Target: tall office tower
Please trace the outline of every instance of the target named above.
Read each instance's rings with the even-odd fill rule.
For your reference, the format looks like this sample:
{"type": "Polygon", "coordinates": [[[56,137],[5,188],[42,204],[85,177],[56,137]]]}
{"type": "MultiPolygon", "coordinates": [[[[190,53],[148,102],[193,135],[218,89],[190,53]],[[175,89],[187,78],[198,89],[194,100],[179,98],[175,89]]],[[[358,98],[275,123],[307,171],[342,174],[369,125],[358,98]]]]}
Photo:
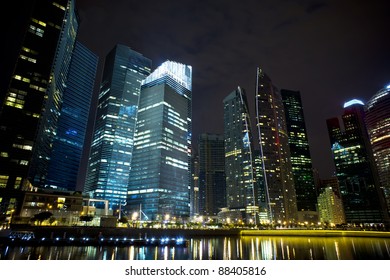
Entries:
{"type": "Polygon", "coordinates": [[[40,186],[39,178],[43,177],[50,157],[50,146],[57,130],[57,122],[63,97],[66,76],[78,26],[74,9],[74,2],[66,0],[52,1],[26,1],[21,0],[8,2],[7,13],[14,15],[10,18],[6,28],[4,49],[3,51],[0,100],[0,129],[1,133],[0,150],[0,203],[3,211],[17,206],[18,193],[23,187],[27,187],[36,179],[35,183],[40,186]],[[37,169],[40,154],[42,158],[42,169],[37,169]],[[29,170],[31,166],[33,178],[29,178],[29,170]]]}
{"type": "Polygon", "coordinates": [[[366,123],[369,136],[372,147],[375,163],[378,171],[380,184],[381,188],[384,190],[387,206],[387,210],[390,211],[390,84],[388,86],[378,91],[367,103],[365,108],[366,116],[366,123]]]}
{"type": "Polygon", "coordinates": [[[248,221],[253,218],[257,219],[259,203],[259,194],[255,180],[252,134],[251,128],[250,117],[246,94],[243,88],[239,87],[223,99],[224,109],[224,128],[225,150],[225,165],[227,206],[231,209],[241,209],[247,213],[244,217],[248,221]]]}
{"type": "Polygon", "coordinates": [[[198,154],[193,151],[192,156],[192,161],[191,165],[192,173],[192,184],[190,192],[190,216],[193,217],[199,215],[199,158],[198,154]]]}
{"type": "Polygon", "coordinates": [[[330,138],[331,148],[336,169],[336,175],[339,181],[341,197],[342,197],[347,223],[380,223],[385,222],[387,212],[383,209],[384,199],[380,189],[377,176],[372,156],[372,152],[364,120],[364,103],[355,99],[344,104],[344,112],[339,122],[339,118],[332,118],[327,120],[328,133],[330,138]]]}
{"type": "Polygon", "coordinates": [[[226,191],[225,168],[225,160],[224,139],[223,135],[204,133],[199,136],[198,146],[199,154],[199,197],[200,195],[199,204],[199,214],[209,216],[217,216],[218,212],[224,207],[226,207],[226,191]]]}
{"type": "Polygon", "coordinates": [[[41,115],[39,127],[37,133],[30,166],[29,175],[34,186],[41,187],[45,187],[50,164],[52,160],[52,152],[53,144],[57,136],[59,120],[61,116],[61,108],[64,100],[64,96],[67,85],[67,79],[72,55],[76,39],[78,27],[78,19],[75,12],[73,1],[65,1],[63,6],[57,7],[61,11],[65,10],[65,15],[62,23],[62,31],[60,35],[50,75],[50,85],[47,89],[44,103],[43,114],[41,115]]]}
{"type": "Polygon", "coordinates": [[[192,103],[192,66],[170,61],[166,61],[151,73],[142,83],[137,122],[133,157],[128,191],[127,208],[130,212],[141,212],[140,220],[150,219],[154,220],[167,217],[174,218],[188,218],[190,209],[191,165],[192,103]]]}
{"type": "Polygon", "coordinates": [[[316,211],[316,206],[317,198],[315,185],[313,175],[313,170],[311,157],[310,153],[305,121],[302,102],[300,92],[283,89],[280,91],[284,107],[291,158],[292,169],[296,194],[297,207],[298,211],[316,211]]]}
{"type": "Polygon", "coordinates": [[[45,181],[45,186],[53,188],[72,191],[76,191],[76,184],[83,151],[91,103],[94,87],[98,61],[98,57],[81,43],[77,41],[74,48],[62,104],[61,113],[58,120],[58,129],[53,144],[51,156],[45,181]]]}
{"type": "Polygon", "coordinates": [[[141,88],[141,82],[150,73],[151,67],[151,60],[126,46],[118,44],[106,56],[98,102],[95,124],[88,165],[85,187],[84,191],[90,193],[90,196],[96,199],[104,199],[109,200],[109,208],[116,209],[126,202],[128,181],[129,181],[130,166],[133,154],[135,125],[136,123],[139,99],[141,88]]]}
{"type": "Polygon", "coordinates": [[[281,96],[279,91],[273,84],[270,78],[259,68],[257,69],[256,116],[259,144],[262,163],[263,177],[269,210],[269,218],[271,222],[276,222],[280,221],[284,223],[293,222],[297,220],[297,211],[296,196],[293,177],[285,114],[281,96]]]}

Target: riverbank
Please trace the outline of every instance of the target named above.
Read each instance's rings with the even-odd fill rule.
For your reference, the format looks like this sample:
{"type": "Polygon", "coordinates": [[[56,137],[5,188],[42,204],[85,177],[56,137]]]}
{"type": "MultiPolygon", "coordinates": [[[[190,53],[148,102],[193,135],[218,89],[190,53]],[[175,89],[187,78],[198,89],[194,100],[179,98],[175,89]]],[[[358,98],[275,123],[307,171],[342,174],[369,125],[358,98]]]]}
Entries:
{"type": "Polygon", "coordinates": [[[363,237],[390,238],[390,232],[380,231],[348,230],[316,230],[294,229],[255,230],[242,229],[238,228],[228,229],[168,229],[142,228],[121,228],[99,227],[90,227],[86,226],[78,227],[38,226],[22,226],[18,225],[11,228],[8,232],[0,231],[0,235],[6,236],[10,233],[17,234],[26,234],[33,237],[36,240],[67,240],[71,239],[84,240],[96,240],[104,238],[106,240],[129,240],[134,239],[138,240],[155,239],[179,239],[204,238],[217,237],[268,236],[323,237],[363,237]]]}
{"type": "Polygon", "coordinates": [[[306,230],[284,229],[279,229],[275,230],[241,230],[240,233],[241,236],[290,236],[301,237],[299,236],[306,237],[363,237],[390,238],[390,232],[378,231],[366,231],[362,230],[358,231],[350,230],[306,230]]]}

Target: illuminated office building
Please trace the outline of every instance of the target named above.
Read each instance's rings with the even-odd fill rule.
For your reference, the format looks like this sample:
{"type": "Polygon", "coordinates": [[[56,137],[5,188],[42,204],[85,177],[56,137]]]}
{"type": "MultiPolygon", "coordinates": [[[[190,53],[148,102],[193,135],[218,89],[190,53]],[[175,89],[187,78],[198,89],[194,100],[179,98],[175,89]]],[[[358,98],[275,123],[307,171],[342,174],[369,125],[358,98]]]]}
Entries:
{"type": "Polygon", "coordinates": [[[242,216],[249,221],[249,219],[257,218],[257,214],[259,210],[259,194],[256,182],[254,164],[252,135],[249,109],[246,94],[243,88],[239,87],[223,99],[224,111],[224,128],[225,150],[225,164],[226,186],[226,204],[229,209],[240,209],[246,213],[242,216]]]}
{"type": "Polygon", "coordinates": [[[98,61],[98,57],[81,43],[77,41],[73,51],[67,83],[63,97],[63,102],[61,108],[61,114],[58,121],[58,129],[53,144],[50,163],[49,161],[47,176],[44,181],[46,187],[71,191],[75,191],[79,169],[83,152],[91,102],[95,80],[98,61]]]}
{"type": "Polygon", "coordinates": [[[1,210],[6,212],[10,209],[17,207],[20,189],[30,187],[32,183],[37,187],[43,186],[51,156],[51,148],[56,135],[61,106],[66,85],[66,80],[72,52],[78,29],[78,24],[73,1],[64,0],[54,1],[26,1],[21,0],[8,2],[6,11],[11,16],[5,32],[5,42],[2,49],[0,107],[0,200],[1,210]]]}
{"type": "Polygon", "coordinates": [[[258,67],[257,72],[256,99],[256,121],[260,151],[260,156],[263,175],[263,182],[267,200],[269,220],[272,222],[292,223],[297,220],[297,206],[290,152],[286,119],[281,95],[279,91],[273,84],[270,78],[258,67]]]}
{"type": "Polygon", "coordinates": [[[380,186],[384,190],[387,204],[387,210],[390,211],[390,85],[378,91],[367,103],[365,108],[366,116],[366,123],[369,136],[373,152],[373,154],[379,177],[380,186]]]}
{"type": "Polygon", "coordinates": [[[98,199],[104,199],[109,201],[109,207],[114,210],[126,202],[131,160],[132,160],[134,141],[134,135],[141,85],[142,80],[150,73],[151,67],[151,60],[126,46],[117,44],[109,53],[106,57],[98,101],[95,124],[88,165],[85,187],[84,191],[90,193],[91,197],[98,199]]]}
{"type": "Polygon", "coordinates": [[[139,105],[133,156],[128,191],[127,210],[136,213],[140,213],[139,219],[143,220],[176,219],[189,217],[190,211],[190,191],[192,179],[191,168],[192,104],[192,66],[170,61],[166,61],[151,73],[142,83],[139,105]]]}
{"type": "Polygon", "coordinates": [[[292,169],[296,194],[297,207],[298,211],[316,211],[316,204],[317,198],[313,175],[312,163],[307,135],[302,102],[300,92],[283,89],[280,90],[284,107],[288,136],[291,158],[292,169]]]}
{"type": "Polygon", "coordinates": [[[342,200],[334,191],[331,187],[325,187],[321,192],[318,197],[318,203],[319,221],[328,225],[333,226],[345,223],[345,217],[342,200]]]}
{"type": "Polygon", "coordinates": [[[371,147],[364,121],[364,105],[362,101],[354,100],[344,103],[344,112],[341,117],[341,121],[336,117],[327,120],[327,124],[336,172],[339,183],[341,196],[343,203],[347,223],[381,223],[386,221],[386,217],[384,209],[384,201],[383,194],[380,189],[377,174],[373,160],[371,147]]]}
{"type": "Polygon", "coordinates": [[[224,207],[226,207],[226,191],[225,168],[225,160],[224,139],[223,135],[204,133],[199,136],[198,146],[199,154],[199,214],[209,216],[217,216],[218,212],[224,207]]]}

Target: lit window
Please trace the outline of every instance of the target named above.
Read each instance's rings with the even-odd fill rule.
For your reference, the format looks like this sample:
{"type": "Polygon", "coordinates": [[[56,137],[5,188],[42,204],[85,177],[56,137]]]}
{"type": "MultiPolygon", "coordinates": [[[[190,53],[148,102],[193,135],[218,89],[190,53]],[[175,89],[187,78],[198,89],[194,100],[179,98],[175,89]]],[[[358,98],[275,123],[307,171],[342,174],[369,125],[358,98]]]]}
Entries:
{"type": "Polygon", "coordinates": [[[6,188],[6,187],[8,180],[9,176],[5,175],[0,175],[0,188],[6,188]]]}

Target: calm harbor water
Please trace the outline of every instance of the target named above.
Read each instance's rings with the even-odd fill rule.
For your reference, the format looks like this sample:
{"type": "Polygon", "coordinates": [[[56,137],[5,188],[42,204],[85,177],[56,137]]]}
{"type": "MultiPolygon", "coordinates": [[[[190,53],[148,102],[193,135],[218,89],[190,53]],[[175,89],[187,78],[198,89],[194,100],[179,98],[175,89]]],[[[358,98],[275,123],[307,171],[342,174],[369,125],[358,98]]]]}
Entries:
{"type": "Polygon", "coordinates": [[[150,246],[141,247],[135,246],[122,247],[118,246],[51,246],[34,247],[0,246],[0,260],[6,260],[131,260],[377,260],[390,260],[390,239],[386,238],[350,237],[329,237],[325,238],[319,237],[261,237],[194,238],[190,239],[188,247],[150,246]]]}

